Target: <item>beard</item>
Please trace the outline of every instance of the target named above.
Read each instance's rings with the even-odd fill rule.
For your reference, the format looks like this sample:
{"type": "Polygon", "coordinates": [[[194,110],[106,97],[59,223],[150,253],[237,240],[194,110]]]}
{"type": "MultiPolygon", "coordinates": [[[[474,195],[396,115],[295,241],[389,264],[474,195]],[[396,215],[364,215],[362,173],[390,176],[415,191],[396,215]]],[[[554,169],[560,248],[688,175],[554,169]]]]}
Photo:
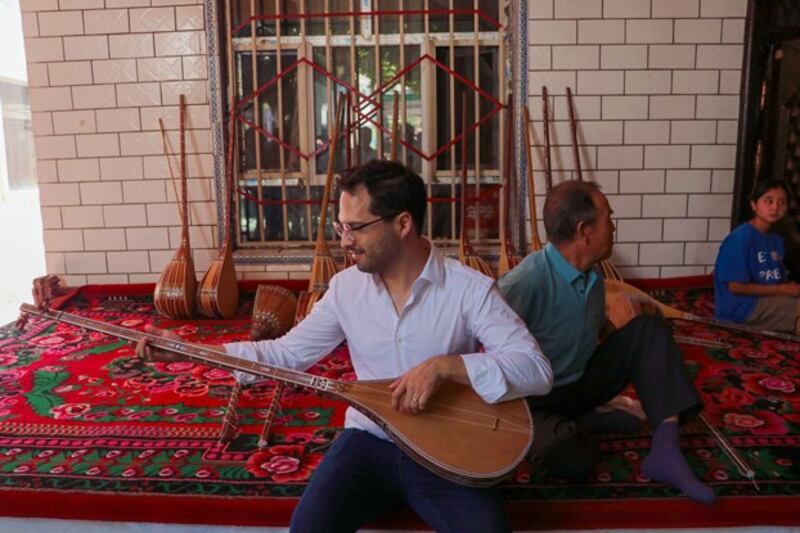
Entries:
{"type": "Polygon", "coordinates": [[[363,248],[355,246],[350,246],[346,248],[346,253],[353,254],[356,266],[360,272],[375,274],[380,274],[396,259],[400,246],[399,240],[392,232],[388,232],[383,238],[375,239],[375,245],[363,248]]]}

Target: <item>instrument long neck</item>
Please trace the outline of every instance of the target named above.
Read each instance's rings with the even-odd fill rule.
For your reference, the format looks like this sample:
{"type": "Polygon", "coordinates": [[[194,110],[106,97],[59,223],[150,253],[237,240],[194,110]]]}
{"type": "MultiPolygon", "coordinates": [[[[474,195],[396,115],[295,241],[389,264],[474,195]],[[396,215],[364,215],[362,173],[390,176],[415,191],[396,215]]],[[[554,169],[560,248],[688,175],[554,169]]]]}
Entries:
{"type": "Polygon", "coordinates": [[[185,141],[186,131],[186,104],[185,97],[182,93],[179,98],[180,138],[180,161],[179,174],[181,182],[181,190],[182,220],[182,244],[189,245],[189,233],[188,220],[189,216],[187,184],[186,159],[186,145],[185,141]]]}
{"type": "Polygon", "coordinates": [[[502,198],[503,218],[499,228],[501,244],[505,244],[508,238],[510,231],[510,188],[512,185],[513,159],[512,155],[513,151],[514,128],[513,123],[513,96],[509,94],[507,105],[507,121],[508,121],[505,157],[505,175],[502,198]]]}
{"type": "Polygon", "coordinates": [[[550,138],[549,115],[549,100],[547,87],[543,85],[542,90],[543,118],[543,123],[545,150],[545,168],[546,188],[548,192],[552,187],[552,172],[551,153],[550,138]]]}
{"type": "Polygon", "coordinates": [[[330,141],[329,146],[328,162],[326,179],[321,206],[320,219],[317,236],[317,243],[322,244],[327,242],[325,236],[325,231],[327,220],[327,215],[332,187],[335,168],[337,141],[339,133],[340,122],[339,118],[344,102],[345,96],[341,95],[338,100],[335,112],[334,124],[330,141]]]}
{"type": "Polygon", "coordinates": [[[468,247],[469,239],[466,217],[467,207],[467,175],[468,157],[467,152],[468,148],[467,137],[467,122],[468,118],[467,111],[467,101],[466,92],[462,96],[462,132],[461,147],[462,151],[461,156],[461,212],[460,216],[461,232],[461,247],[468,247]]]}
{"type": "Polygon", "coordinates": [[[178,354],[228,370],[240,371],[270,379],[274,379],[325,392],[332,392],[338,382],[310,374],[234,357],[224,352],[206,348],[185,342],[166,339],[162,337],[94,320],[65,312],[41,310],[29,304],[22,304],[21,311],[28,314],[42,317],[111,335],[128,341],[137,342],[142,339],[147,339],[150,345],[156,348],[178,354]]]}
{"type": "Polygon", "coordinates": [[[227,159],[227,163],[224,196],[225,194],[224,211],[224,239],[223,248],[229,247],[231,239],[231,219],[234,208],[233,204],[235,187],[234,186],[234,180],[235,172],[234,167],[235,139],[236,135],[235,130],[235,110],[232,104],[231,107],[229,129],[229,139],[227,159]]]}
{"type": "Polygon", "coordinates": [[[583,181],[582,171],[578,146],[577,129],[577,124],[574,112],[574,106],[571,89],[568,86],[566,89],[570,122],[570,128],[571,132],[574,163],[575,165],[576,176],[579,181],[583,181]]]}

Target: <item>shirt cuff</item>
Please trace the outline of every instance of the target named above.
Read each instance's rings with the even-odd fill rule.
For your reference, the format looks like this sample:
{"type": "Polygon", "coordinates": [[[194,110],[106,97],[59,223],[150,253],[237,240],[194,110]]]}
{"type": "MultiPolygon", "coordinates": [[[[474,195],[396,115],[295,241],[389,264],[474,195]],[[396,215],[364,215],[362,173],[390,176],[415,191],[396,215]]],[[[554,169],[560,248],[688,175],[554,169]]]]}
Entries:
{"type": "Polygon", "coordinates": [[[488,403],[495,403],[501,400],[508,392],[508,384],[498,364],[491,358],[482,353],[460,354],[463,361],[471,384],[473,388],[482,399],[488,403]]]}

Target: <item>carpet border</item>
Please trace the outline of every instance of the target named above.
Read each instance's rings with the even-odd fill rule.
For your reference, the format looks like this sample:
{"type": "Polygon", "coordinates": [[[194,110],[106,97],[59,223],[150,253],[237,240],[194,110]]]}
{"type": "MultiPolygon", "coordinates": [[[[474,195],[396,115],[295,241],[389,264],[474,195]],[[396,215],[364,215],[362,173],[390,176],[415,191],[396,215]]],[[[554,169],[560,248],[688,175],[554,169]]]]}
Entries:
{"type": "MultiPolygon", "coordinates": [[[[150,522],[190,524],[287,527],[298,498],[233,498],[175,495],[108,494],[104,493],[33,489],[0,489],[4,505],[0,512],[1,516],[83,520],[150,522]]],[[[669,499],[614,501],[539,501],[531,502],[509,501],[506,505],[513,527],[523,529],[585,529],[765,526],[790,526],[800,524],[800,508],[797,497],[722,497],[714,505],[708,506],[683,499],[669,499]]],[[[372,525],[376,527],[419,529],[425,526],[407,511],[394,514],[372,525]]]]}

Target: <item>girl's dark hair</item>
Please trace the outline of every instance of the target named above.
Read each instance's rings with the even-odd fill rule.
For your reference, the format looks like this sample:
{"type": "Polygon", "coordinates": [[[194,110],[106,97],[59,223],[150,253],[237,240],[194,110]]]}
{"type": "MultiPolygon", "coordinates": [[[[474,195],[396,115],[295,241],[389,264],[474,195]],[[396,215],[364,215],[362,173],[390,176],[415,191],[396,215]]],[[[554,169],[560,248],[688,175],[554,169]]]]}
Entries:
{"type": "Polygon", "coordinates": [[[768,179],[762,180],[755,184],[753,189],[748,199],[752,202],[756,202],[771,189],[779,188],[783,189],[787,197],[787,200],[791,200],[792,196],[788,183],[785,180],[777,178],[772,178],[768,179]]]}
{"type": "Polygon", "coordinates": [[[389,217],[408,211],[411,215],[414,222],[416,233],[421,235],[427,204],[427,196],[424,183],[420,176],[407,167],[397,162],[385,160],[372,160],[343,174],[338,184],[341,190],[352,194],[360,186],[364,186],[370,197],[370,212],[376,216],[389,217]]]}

